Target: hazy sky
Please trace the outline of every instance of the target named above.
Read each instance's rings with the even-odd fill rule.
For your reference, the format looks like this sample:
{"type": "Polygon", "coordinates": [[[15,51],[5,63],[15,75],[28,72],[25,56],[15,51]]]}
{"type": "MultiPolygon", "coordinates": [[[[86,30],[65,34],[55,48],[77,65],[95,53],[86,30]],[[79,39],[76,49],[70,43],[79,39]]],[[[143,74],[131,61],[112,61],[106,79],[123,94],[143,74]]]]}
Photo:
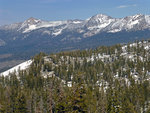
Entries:
{"type": "Polygon", "coordinates": [[[45,20],[49,20],[49,21],[53,20],[80,19],[85,19],[97,14],[101,13],[104,14],[114,17],[118,18],[141,13],[142,14],[146,14],[150,15],[150,0],[0,0],[0,25],[8,24],[17,22],[21,22],[29,18],[29,17],[33,17],[45,20]]]}

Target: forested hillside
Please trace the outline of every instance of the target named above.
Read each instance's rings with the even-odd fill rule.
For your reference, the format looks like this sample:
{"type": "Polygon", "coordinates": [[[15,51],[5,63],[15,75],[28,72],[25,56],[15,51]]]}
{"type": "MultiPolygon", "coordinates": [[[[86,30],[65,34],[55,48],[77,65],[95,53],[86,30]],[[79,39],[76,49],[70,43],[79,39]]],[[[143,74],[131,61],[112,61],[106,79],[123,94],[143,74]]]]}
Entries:
{"type": "Polygon", "coordinates": [[[132,44],[111,46],[107,47],[103,46],[93,50],[74,51],[68,52],[63,52],[55,54],[46,55],[45,53],[41,53],[37,55],[32,58],[33,63],[31,64],[29,68],[23,71],[16,70],[17,72],[5,77],[1,76],[0,79],[0,112],[3,113],[150,113],[150,41],[138,41],[132,44]]]}

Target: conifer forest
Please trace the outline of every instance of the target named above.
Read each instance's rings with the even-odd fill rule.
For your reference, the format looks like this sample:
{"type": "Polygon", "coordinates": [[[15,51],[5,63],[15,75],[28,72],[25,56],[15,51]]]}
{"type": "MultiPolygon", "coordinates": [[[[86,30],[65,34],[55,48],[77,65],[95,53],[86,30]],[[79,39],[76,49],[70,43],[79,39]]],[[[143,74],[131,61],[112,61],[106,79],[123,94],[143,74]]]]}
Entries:
{"type": "Polygon", "coordinates": [[[134,43],[124,44],[120,44],[112,46],[102,46],[95,49],[69,51],[57,53],[50,54],[40,53],[32,58],[32,63],[28,69],[24,70],[17,70],[13,73],[11,73],[7,76],[0,76],[0,113],[150,113],[150,47],[150,40],[144,41],[135,41],[134,43]]]}

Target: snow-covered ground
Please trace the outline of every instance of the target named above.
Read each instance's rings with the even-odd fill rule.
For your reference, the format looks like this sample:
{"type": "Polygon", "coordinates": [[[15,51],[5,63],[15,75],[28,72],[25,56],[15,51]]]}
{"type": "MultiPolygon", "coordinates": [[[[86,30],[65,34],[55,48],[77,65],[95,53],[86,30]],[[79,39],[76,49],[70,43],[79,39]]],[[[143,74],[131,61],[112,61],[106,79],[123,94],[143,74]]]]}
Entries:
{"type": "Polygon", "coordinates": [[[16,71],[17,72],[19,70],[24,70],[28,68],[29,68],[30,64],[31,66],[32,60],[27,60],[29,61],[26,61],[8,70],[4,72],[0,73],[0,76],[7,76],[11,73],[12,73],[16,71]]]}

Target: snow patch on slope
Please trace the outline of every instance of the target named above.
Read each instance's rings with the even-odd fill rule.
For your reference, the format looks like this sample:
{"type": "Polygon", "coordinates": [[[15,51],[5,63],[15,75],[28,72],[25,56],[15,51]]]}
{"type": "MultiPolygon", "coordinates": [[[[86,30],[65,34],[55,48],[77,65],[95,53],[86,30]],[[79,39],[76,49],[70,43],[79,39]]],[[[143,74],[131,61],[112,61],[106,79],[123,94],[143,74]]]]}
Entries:
{"type": "Polygon", "coordinates": [[[115,33],[121,31],[121,29],[116,29],[108,31],[111,33],[115,33]]]}
{"type": "Polygon", "coordinates": [[[35,25],[30,25],[29,28],[26,29],[22,32],[24,33],[34,30],[37,28],[35,25]]]}
{"type": "Polygon", "coordinates": [[[60,34],[61,34],[63,29],[58,29],[57,31],[52,33],[52,34],[56,36],[60,34]]]}
{"type": "Polygon", "coordinates": [[[145,19],[148,24],[150,24],[150,16],[148,15],[147,16],[146,14],[145,19]]]}
{"type": "Polygon", "coordinates": [[[4,72],[0,74],[0,76],[7,76],[11,73],[17,72],[19,70],[24,70],[28,68],[29,68],[30,64],[31,66],[32,60],[28,60],[28,61],[22,63],[4,72]]]}
{"type": "Polygon", "coordinates": [[[50,22],[42,21],[41,22],[33,25],[29,25],[23,32],[24,33],[30,32],[30,31],[42,28],[52,27],[56,27],[67,23],[66,21],[54,21],[50,22]]]}
{"type": "Polygon", "coordinates": [[[73,21],[74,24],[79,24],[83,22],[80,21],[73,21]]]}

